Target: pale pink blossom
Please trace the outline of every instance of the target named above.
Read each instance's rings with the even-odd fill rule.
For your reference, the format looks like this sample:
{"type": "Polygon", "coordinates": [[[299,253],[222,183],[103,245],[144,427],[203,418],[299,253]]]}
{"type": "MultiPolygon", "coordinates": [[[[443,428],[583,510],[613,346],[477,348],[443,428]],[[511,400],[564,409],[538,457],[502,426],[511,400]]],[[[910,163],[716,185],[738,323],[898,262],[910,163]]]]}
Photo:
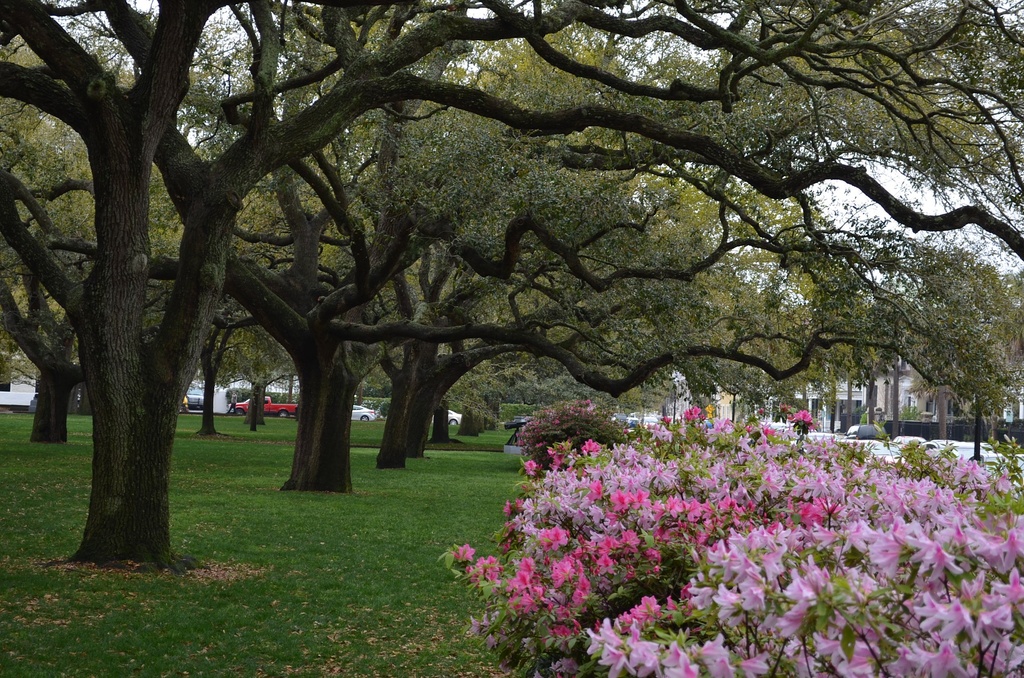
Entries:
{"type": "Polygon", "coordinates": [[[693,663],[690,658],[679,646],[675,641],[671,641],[665,656],[662,660],[662,674],[664,678],[699,678],[700,674],[699,665],[693,663]]]}

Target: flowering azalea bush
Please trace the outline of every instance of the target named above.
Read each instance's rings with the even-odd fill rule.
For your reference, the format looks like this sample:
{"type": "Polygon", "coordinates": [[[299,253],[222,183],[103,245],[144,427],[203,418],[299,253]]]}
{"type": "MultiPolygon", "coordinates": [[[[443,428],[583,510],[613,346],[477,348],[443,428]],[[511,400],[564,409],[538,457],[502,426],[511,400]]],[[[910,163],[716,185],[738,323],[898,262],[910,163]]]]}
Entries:
{"type": "Polygon", "coordinates": [[[566,455],[559,467],[527,480],[521,497],[505,506],[508,519],[499,539],[501,555],[478,558],[468,545],[448,553],[448,561],[459,577],[483,596],[486,611],[471,625],[498,653],[504,666],[530,675],[689,676],[1024,676],[1024,524],[1019,495],[1003,475],[949,455],[912,454],[891,464],[859,448],[799,440],[791,429],[778,435],[755,424],[740,427],[725,419],[706,423],[694,415],[689,424],[639,431],[631,442],[610,447],[589,443],[566,455]]]}
{"type": "Polygon", "coordinates": [[[578,448],[588,440],[610,445],[624,440],[623,427],[612,419],[612,412],[587,400],[563,402],[535,413],[529,422],[520,430],[518,438],[524,456],[534,464],[527,466],[527,472],[547,469],[553,465],[560,466],[563,455],[555,447],[569,440],[568,450],[578,448]]]}

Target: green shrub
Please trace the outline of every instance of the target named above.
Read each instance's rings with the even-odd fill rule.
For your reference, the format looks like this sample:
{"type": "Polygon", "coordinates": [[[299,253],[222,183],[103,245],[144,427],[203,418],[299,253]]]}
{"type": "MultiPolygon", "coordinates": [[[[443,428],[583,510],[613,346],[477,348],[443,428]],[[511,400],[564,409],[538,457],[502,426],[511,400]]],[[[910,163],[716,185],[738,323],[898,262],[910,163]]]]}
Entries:
{"type": "Polygon", "coordinates": [[[902,408],[900,414],[900,419],[904,421],[918,421],[921,417],[921,413],[916,406],[907,406],[902,408]]]}
{"type": "Polygon", "coordinates": [[[572,448],[580,448],[588,439],[607,446],[626,440],[622,425],[612,419],[612,412],[587,400],[578,400],[559,403],[534,413],[533,418],[520,430],[519,439],[523,455],[545,469],[550,469],[552,458],[548,450],[558,444],[568,441],[572,448]]]}

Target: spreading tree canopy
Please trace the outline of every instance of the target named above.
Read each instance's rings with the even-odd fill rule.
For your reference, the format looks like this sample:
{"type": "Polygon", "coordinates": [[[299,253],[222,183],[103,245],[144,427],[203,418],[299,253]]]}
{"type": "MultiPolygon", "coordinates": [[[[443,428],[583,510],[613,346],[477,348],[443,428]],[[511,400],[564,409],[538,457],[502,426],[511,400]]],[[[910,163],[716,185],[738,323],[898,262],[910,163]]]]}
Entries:
{"type": "MultiPolygon", "coordinates": [[[[300,311],[363,362],[362,345],[400,335],[432,341],[515,341],[563,362],[578,379],[619,392],[685,355],[733,357],[780,377],[808,365],[814,350],[845,339],[849,326],[807,328],[790,342],[793,360],[779,368],[754,348],[776,336],[738,325],[722,344],[692,344],[636,354],[634,364],[614,374],[595,369],[575,337],[597,336],[601,323],[626,321],[583,294],[644,295],[649,281],[686,282],[749,251],[773,254],[784,270],[829,255],[860,263],[875,260],[882,239],[967,228],[996,237],[1024,258],[1024,239],[1016,226],[1023,185],[1019,164],[1021,29],[1017,4],[929,0],[917,2],[603,2],[599,1],[400,3],[329,0],[305,3],[165,1],[143,11],[122,0],[83,3],[0,0],[0,103],[5,116],[43,115],[77,139],[87,152],[88,176],[68,177],[91,181],[91,216],[85,233],[72,238],[44,230],[6,180],[0,182],[0,235],[71,321],[95,414],[92,497],[78,559],[173,561],[166,493],[177,407],[192,376],[225,280],[237,216],[264,178],[325,148],[375,109],[400,117],[434,115],[450,109],[498,122],[562,168],[630,172],[690,187],[715,215],[710,234],[687,241],[688,260],[618,259],[609,244],[629,228],[578,230],[564,195],[543,192],[490,221],[493,238],[474,238],[478,224],[452,219],[451,207],[422,200],[392,204],[387,229],[371,232],[337,212],[334,227],[361,252],[344,284],[300,311]],[[443,242],[480,276],[507,280],[533,269],[535,282],[522,294],[535,327],[509,327],[473,322],[438,329],[402,322],[368,325],[353,317],[407,261],[401,245],[418,237],[443,242]],[[571,301],[578,292],[573,329],[552,317],[550,337],[534,330],[545,303],[571,301]],[[843,185],[871,208],[842,222],[823,216],[843,185]],[[146,304],[155,274],[175,279],[159,312],[146,304]],[[556,258],[558,288],[547,286],[538,257],[556,258]],[[68,250],[88,254],[88,262],[69,265],[68,250]],[[414,112],[402,107],[408,101],[426,102],[414,112]]],[[[4,138],[3,170],[20,173],[11,140],[4,138]]],[[[638,197],[652,184],[636,183],[638,197]]],[[[662,206],[640,204],[642,214],[662,206]]]]}

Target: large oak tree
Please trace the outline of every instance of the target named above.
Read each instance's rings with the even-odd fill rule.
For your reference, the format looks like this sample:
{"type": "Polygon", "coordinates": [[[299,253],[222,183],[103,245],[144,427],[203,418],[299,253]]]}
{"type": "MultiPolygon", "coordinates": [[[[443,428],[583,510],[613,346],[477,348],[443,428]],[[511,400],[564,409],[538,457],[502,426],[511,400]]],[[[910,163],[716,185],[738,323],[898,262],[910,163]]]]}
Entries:
{"type": "MultiPolygon", "coordinates": [[[[851,231],[869,226],[855,217],[845,229],[819,218],[815,205],[829,185],[846,185],[904,230],[941,232],[973,226],[1000,239],[1024,258],[1024,239],[1014,224],[1023,186],[1018,163],[1020,34],[1013,7],[927,0],[915,3],[691,2],[614,3],[568,0],[523,4],[486,0],[467,13],[463,4],[323,2],[282,6],[259,0],[237,5],[191,0],[168,0],[146,14],[120,0],[54,6],[35,0],[0,0],[1,98],[27,104],[72,128],[87,147],[94,194],[92,262],[82,271],[66,269],[39,231],[25,227],[11,190],[0,191],[0,229],[6,242],[65,309],[78,334],[81,360],[95,412],[92,498],[78,559],[171,561],[167,489],[176,410],[192,374],[223,283],[235,217],[261,178],[324,147],[368,111],[390,103],[421,100],[456,108],[556,142],[546,150],[579,167],[636,168],[690,184],[718,208],[718,226],[689,261],[658,267],[579,258],[582,245],[602,248],[533,205],[506,219],[495,249],[482,249],[445,211],[393,215],[394,238],[421,235],[443,240],[482,276],[510,278],[534,242],[550,251],[587,290],[643,293],[645,281],[664,277],[682,283],[747,246],[775,252],[783,265],[789,253],[836,253],[854,260],[851,231]],[[147,282],[159,262],[152,235],[154,165],[176,209],[181,228],[171,294],[157,318],[146,312],[147,282]],[[516,68],[544,74],[523,88],[484,64],[490,43],[520,38],[524,59],[516,68]],[[440,75],[427,67],[441,49],[470,46],[465,68],[440,75]],[[228,47],[223,70],[194,66],[204,40],[228,47]],[[951,204],[929,213],[916,206],[906,186],[924,186],[951,204]],[[40,66],[6,57],[30,49],[40,66]],[[779,201],[779,210],[756,209],[760,200],[779,201]]],[[[725,346],[671,342],[665,350],[638,352],[633,367],[611,376],[589,366],[575,339],[598,333],[591,317],[568,331],[469,323],[441,330],[407,323],[361,324],[337,311],[369,302],[396,268],[356,260],[352,284],[309,310],[338,342],[373,342],[400,335],[434,342],[473,339],[519,343],[562,361],[577,378],[616,393],[675,360],[704,355],[734,357],[780,376],[808,364],[812,349],[839,341],[846,332],[817,329],[793,340],[797,360],[781,370],[752,350],[776,334],[739,332],[725,346]]],[[[385,263],[400,250],[378,242],[385,263]]]]}

